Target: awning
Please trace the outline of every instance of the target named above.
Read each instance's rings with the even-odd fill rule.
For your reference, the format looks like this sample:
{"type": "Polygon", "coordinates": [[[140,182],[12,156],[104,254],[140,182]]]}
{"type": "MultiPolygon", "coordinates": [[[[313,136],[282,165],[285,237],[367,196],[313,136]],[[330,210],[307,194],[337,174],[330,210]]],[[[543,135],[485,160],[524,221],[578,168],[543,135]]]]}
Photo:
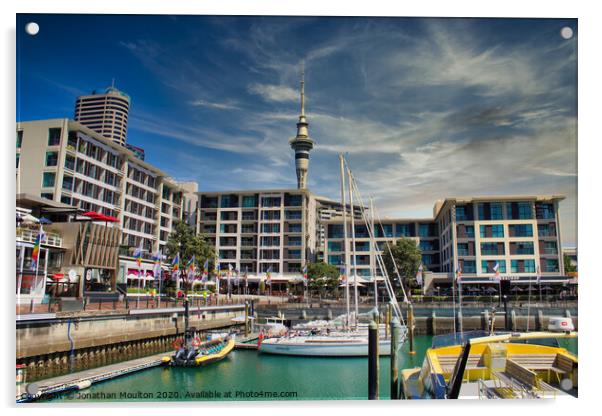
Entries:
{"type": "Polygon", "coordinates": [[[114,222],[119,222],[119,220],[115,217],[106,215],[91,211],[89,211],[82,214],[81,215],[89,218],[95,221],[114,222]]]}

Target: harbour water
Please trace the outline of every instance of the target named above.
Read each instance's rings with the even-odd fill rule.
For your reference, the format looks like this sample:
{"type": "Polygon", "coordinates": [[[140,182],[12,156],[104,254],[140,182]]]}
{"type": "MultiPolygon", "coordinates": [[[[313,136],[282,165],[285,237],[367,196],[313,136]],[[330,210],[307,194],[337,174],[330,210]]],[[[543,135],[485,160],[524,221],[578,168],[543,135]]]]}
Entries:
{"type": "MultiPolygon", "coordinates": [[[[55,397],[50,401],[81,402],[104,401],[157,401],[248,400],[340,400],[367,399],[367,387],[368,367],[366,358],[316,358],[294,357],[259,354],[251,350],[238,350],[233,352],[223,361],[200,368],[168,368],[158,367],[138,373],[93,385],[88,389],[55,397]]],[[[421,367],[425,351],[431,346],[431,336],[418,336],[415,341],[416,355],[410,355],[408,342],[401,348],[400,368],[421,367]]],[[[380,361],[380,399],[390,398],[390,357],[382,357],[380,361]]],[[[577,340],[562,340],[562,346],[577,354],[577,340]]]]}

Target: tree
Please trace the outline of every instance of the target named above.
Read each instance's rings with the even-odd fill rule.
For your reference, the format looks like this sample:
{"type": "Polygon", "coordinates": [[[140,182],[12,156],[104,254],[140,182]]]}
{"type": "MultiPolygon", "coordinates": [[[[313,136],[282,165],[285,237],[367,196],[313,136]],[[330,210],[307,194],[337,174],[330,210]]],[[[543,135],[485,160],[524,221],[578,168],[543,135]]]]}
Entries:
{"type": "Polygon", "coordinates": [[[207,241],[203,235],[197,235],[191,227],[182,221],[176,221],[174,227],[174,231],[168,236],[167,247],[168,255],[172,260],[178,252],[180,256],[180,270],[184,271],[184,277],[186,274],[184,269],[194,254],[197,267],[202,267],[205,261],[208,259],[212,267],[215,257],[215,250],[212,244],[207,241]]]}
{"type": "Polygon", "coordinates": [[[575,265],[574,266],[568,254],[564,253],[563,256],[563,260],[565,269],[565,273],[577,272],[577,269],[575,265]]]}
{"type": "Polygon", "coordinates": [[[309,290],[320,292],[319,293],[323,296],[327,295],[338,296],[339,280],[339,271],[337,267],[323,262],[316,263],[307,263],[308,285],[309,290]]]}
{"type": "MultiPolygon", "coordinates": [[[[421,252],[415,240],[403,238],[398,240],[393,244],[389,243],[392,255],[389,254],[389,250],[385,249],[382,255],[387,273],[395,283],[397,278],[392,257],[393,257],[405,288],[409,289],[415,281],[415,277],[422,260],[421,252]]],[[[408,291],[405,292],[409,295],[408,291]]]]}

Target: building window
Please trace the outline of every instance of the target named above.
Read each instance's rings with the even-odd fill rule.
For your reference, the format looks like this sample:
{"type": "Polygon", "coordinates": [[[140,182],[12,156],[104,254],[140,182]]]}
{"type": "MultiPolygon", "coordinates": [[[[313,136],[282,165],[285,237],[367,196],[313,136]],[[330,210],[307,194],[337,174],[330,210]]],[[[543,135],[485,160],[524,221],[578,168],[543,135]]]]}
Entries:
{"type": "Polygon", "coordinates": [[[547,254],[554,254],[554,255],[558,254],[557,245],[555,241],[547,241],[545,242],[544,243],[544,253],[547,254]]]}
{"type": "Polygon", "coordinates": [[[480,237],[483,238],[503,238],[504,236],[504,228],[502,224],[497,224],[493,225],[480,225],[480,237]]]}
{"type": "Polygon", "coordinates": [[[457,248],[459,257],[460,256],[468,256],[469,254],[469,252],[468,243],[458,243],[458,248],[457,248]]]}
{"type": "Polygon", "coordinates": [[[483,260],[482,259],[481,266],[482,273],[495,273],[494,269],[496,262],[499,266],[498,270],[501,274],[506,272],[506,264],[505,260],[497,260],[499,261],[491,260],[483,260]]]}
{"type": "Polygon", "coordinates": [[[262,224],[262,230],[260,230],[264,233],[279,233],[280,231],[280,224],[262,224]]]}
{"type": "Polygon", "coordinates": [[[536,218],[539,219],[554,219],[554,205],[550,203],[539,203],[535,205],[536,213],[536,218]]]}
{"type": "Polygon", "coordinates": [[[525,260],[511,260],[511,273],[535,273],[535,260],[531,259],[527,259],[525,260]]]}
{"type": "Polygon", "coordinates": [[[422,263],[426,265],[430,265],[435,263],[435,256],[431,254],[422,254],[422,263]]]}
{"type": "Polygon", "coordinates": [[[538,224],[538,236],[541,237],[556,237],[555,226],[554,224],[538,224]]]}
{"type": "Polygon", "coordinates": [[[456,219],[457,221],[461,221],[468,220],[467,210],[465,205],[460,205],[456,206],[456,219]]]}
{"type": "Polygon", "coordinates": [[[71,197],[68,196],[63,194],[62,196],[61,194],[61,202],[68,205],[71,205],[72,200],[71,197]]]}
{"type": "Polygon", "coordinates": [[[531,255],[534,254],[534,247],[533,242],[513,242],[515,243],[511,243],[515,246],[515,253],[511,253],[514,254],[527,254],[531,255]]]}
{"type": "Polygon", "coordinates": [[[328,224],[328,237],[331,238],[343,238],[344,236],[344,232],[343,225],[341,224],[328,224]]]}
{"type": "Polygon", "coordinates": [[[22,144],[23,136],[23,130],[19,130],[18,132],[17,130],[16,141],[16,147],[17,149],[21,148],[22,144]]]}
{"type": "Polygon", "coordinates": [[[435,250],[434,242],[432,241],[421,240],[419,244],[419,247],[421,251],[431,251],[435,250]]]}
{"type": "Polygon", "coordinates": [[[491,220],[502,220],[503,218],[503,204],[501,203],[491,203],[490,206],[491,216],[490,214],[491,220]]]}
{"type": "Polygon", "coordinates": [[[44,172],[43,175],[42,187],[53,187],[55,183],[56,173],[54,172],[44,172]]]}
{"type": "Polygon", "coordinates": [[[504,255],[504,247],[503,243],[481,243],[480,247],[481,249],[481,255],[504,255]]]}
{"type": "Polygon", "coordinates": [[[509,233],[511,237],[532,237],[533,235],[532,225],[530,224],[510,224],[509,227],[509,233]]]}
{"type": "Polygon", "coordinates": [[[58,152],[54,151],[48,151],[50,152],[46,152],[46,166],[50,167],[51,166],[57,166],[58,162],[58,152]]]}
{"type": "Polygon", "coordinates": [[[61,136],[61,128],[49,128],[48,133],[48,146],[55,146],[60,144],[61,136]]]}
{"type": "Polygon", "coordinates": [[[302,195],[286,195],[285,198],[285,206],[302,206],[302,195]]]}
{"type": "Polygon", "coordinates": [[[476,262],[473,260],[464,260],[462,264],[462,272],[465,273],[476,273],[476,262]]]}
{"type": "Polygon", "coordinates": [[[18,152],[16,155],[16,168],[19,168],[20,156],[20,155],[18,152]]]}
{"type": "Polygon", "coordinates": [[[465,234],[467,238],[474,238],[474,226],[466,226],[465,229],[465,234]]]}
{"type": "Polygon", "coordinates": [[[342,264],[342,256],[340,255],[329,255],[328,258],[328,263],[331,265],[338,265],[342,264]]]}
{"type": "MultiPolygon", "coordinates": [[[[302,244],[302,238],[298,236],[293,236],[288,238],[288,245],[291,246],[301,246],[302,244]]],[[[330,250],[333,251],[338,251],[336,250],[330,250]]]]}
{"type": "Polygon", "coordinates": [[[559,271],[558,264],[558,260],[556,259],[546,259],[545,262],[546,271],[549,272],[557,272],[559,271]]]}
{"type": "Polygon", "coordinates": [[[41,198],[50,199],[48,200],[53,200],[54,196],[53,197],[53,193],[41,193],[41,198]]]}
{"type": "MultiPolygon", "coordinates": [[[[288,227],[288,232],[294,233],[298,233],[302,232],[302,224],[289,224],[288,227]]],[[[277,230],[276,232],[278,232],[277,230]]]]}
{"type": "Polygon", "coordinates": [[[281,205],[281,198],[279,197],[263,197],[261,203],[262,201],[262,207],[280,207],[281,205]]]}
{"type": "Polygon", "coordinates": [[[245,208],[250,208],[257,207],[257,197],[254,195],[250,195],[252,196],[243,196],[242,199],[242,207],[245,208]]]}
{"type": "Polygon", "coordinates": [[[73,187],[73,177],[69,176],[64,176],[63,180],[62,189],[66,190],[71,191],[73,187]]]}
{"type": "MultiPolygon", "coordinates": [[[[374,228],[374,236],[377,238],[381,237],[379,238],[385,237],[389,238],[393,237],[393,225],[391,224],[381,224],[379,225],[375,225],[374,228]]],[[[360,236],[363,238],[366,238],[370,236],[367,233],[367,228],[366,231],[365,235],[360,236]]],[[[356,230],[361,227],[357,226],[356,225],[356,230]]],[[[355,236],[358,237],[358,235],[355,236]]]]}
{"type": "Polygon", "coordinates": [[[408,237],[413,236],[413,224],[397,224],[395,228],[396,232],[394,237],[408,237]]]}

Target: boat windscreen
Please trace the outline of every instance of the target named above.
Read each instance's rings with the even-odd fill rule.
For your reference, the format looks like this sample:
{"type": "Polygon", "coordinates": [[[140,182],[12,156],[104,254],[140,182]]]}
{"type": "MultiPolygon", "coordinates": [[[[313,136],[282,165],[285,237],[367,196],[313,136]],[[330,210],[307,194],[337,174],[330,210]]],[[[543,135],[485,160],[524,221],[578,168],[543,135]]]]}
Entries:
{"type": "Polygon", "coordinates": [[[533,338],[535,339],[513,340],[510,342],[515,343],[519,343],[546,346],[552,347],[559,348],[560,346],[558,339],[552,338],[533,338]]]}

